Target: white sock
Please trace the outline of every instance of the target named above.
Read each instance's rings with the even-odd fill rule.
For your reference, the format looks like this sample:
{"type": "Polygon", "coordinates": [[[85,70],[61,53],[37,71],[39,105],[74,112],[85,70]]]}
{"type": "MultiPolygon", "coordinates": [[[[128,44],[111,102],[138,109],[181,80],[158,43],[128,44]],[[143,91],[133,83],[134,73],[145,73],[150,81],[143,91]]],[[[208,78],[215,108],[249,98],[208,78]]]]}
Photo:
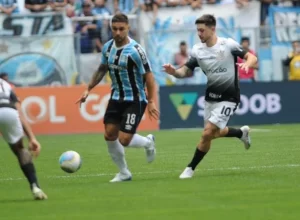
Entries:
{"type": "Polygon", "coordinates": [[[107,141],[108,151],[113,161],[118,167],[121,173],[128,173],[129,171],[127,167],[127,163],[125,157],[125,153],[124,148],[121,144],[118,139],[114,141],[107,141]]]}
{"type": "Polygon", "coordinates": [[[142,136],[138,134],[134,134],[132,139],[128,146],[127,147],[141,148],[145,148],[149,147],[150,143],[150,140],[146,137],[142,136]]]}

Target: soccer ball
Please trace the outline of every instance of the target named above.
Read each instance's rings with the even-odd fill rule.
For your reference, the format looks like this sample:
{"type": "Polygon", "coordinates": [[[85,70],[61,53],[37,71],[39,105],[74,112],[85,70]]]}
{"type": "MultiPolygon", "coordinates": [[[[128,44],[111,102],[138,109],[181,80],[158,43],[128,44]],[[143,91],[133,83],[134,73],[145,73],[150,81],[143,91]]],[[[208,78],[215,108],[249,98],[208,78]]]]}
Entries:
{"type": "Polygon", "coordinates": [[[59,161],[59,162],[61,169],[68,173],[73,173],[79,170],[81,166],[82,163],[80,155],[77,152],[73,151],[66,151],[60,156],[59,161]]]}

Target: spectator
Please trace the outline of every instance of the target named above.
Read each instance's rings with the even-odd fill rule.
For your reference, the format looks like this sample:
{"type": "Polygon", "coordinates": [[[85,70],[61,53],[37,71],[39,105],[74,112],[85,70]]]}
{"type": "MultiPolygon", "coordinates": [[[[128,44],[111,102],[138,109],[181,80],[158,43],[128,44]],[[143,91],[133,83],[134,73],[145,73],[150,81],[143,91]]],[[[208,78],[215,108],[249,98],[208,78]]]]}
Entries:
{"type": "Polygon", "coordinates": [[[265,25],[266,19],[267,18],[270,5],[273,3],[273,0],[260,0],[261,2],[261,17],[260,15],[261,19],[260,18],[261,22],[261,25],[265,25]]]}
{"type": "Polygon", "coordinates": [[[16,3],[15,0],[0,0],[0,9],[1,13],[5,13],[6,15],[10,15],[14,13],[17,13],[18,12],[18,8],[16,3]]]}
{"type": "Polygon", "coordinates": [[[137,0],[130,0],[132,1],[124,0],[114,0],[114,12],[117,13],[131,14],[135,14],[137,12],[139,4],[139,1],[137,0]]]}
{"type": "Polygon", "coordinates": [[[236,0],[237,7],[240,8],[247,6],[249,4],[249,0],[236,0]]]}
{"type": "Polygon", "coordinates": [[[293,50],[283,62],[285,66],[289,66],[289,80],[300,80],[300,42],[298,41],[293,41],[292,44],[293,50]]]}
{"type": "MultiPolygon", "coordinates": [[[[79,21],[76,28],[76,33],[81,33],[80,42],[81,49],[81,53],[93,53],[94,51],[94,43],[98,44],[99,46],[99,41],[101,45],[101,43],[99,37],[99,33],[97,32],[97,28],[96,21],[94,20],[92,21],[79,21]]],[[[88,2],[87,1],[82,4],[83,12],[80,16],[82,17],[86,17],[93,16],[92,11],[92,5],[88,2]]]]}
{"type": "Polygon", "coordinates": [[[108,8],[107,8],[105,4],[106,2],[106,0],[95,0],[94,3],[94,8],[92,9],[92,13],[95,15],[101,15],[106,16],[111,15],[111,13],[108,8]]]}
{"type": "Polygon", "coordinates": [[[294,7],[300,7],[300,1],[298,0],[292,0],[292,3],[294,7]]]}
{"type": "MultiPolygon", "coordinates": [[[[238,68],[239,78],[241,82],[254,82],[255,80],[255,69],[258,69],[258,66],[256,66],[256,68],[249,69],[249,70],[247,73],[246,71],[241,69],[240,67],[238,68]]],[[[250,39],[247,37],[242,37],[241,41],[241,45],[244,50],[254,55],[256,55],[254,51],[250,49],[250,39]]],[[[243,59],[242,59],[238,57],[238,63],[242,63],[244,62],[243,59]]]]}
{"type": "Polygon", "coordinates": [[[25,0],[25,8],[31,11],[32,12],[39,12],[43,11],[47,8],[48,4],[48,0],[25,0]]]}
{"type": "Polygon", "coordinates": [[[4,80],[10,84],[13,89],[15,86],[14,84],[10,82],[8,78],[8,74],[3,72],[4,73],[0,73],[0,78],[4,80]]]}
{"type": "Polygon", "coordinates": [[[55,11],[62,11],[64,10],[66,5],[67,5],[67,0],[49,0],[49,4],[52,10],[55,11]]]}
{"type": "Polygon", "coordinates": [[[186,0],[166,0],[167,6],[183,6],[188,4],[190,2],[186,0]]]}
{"type": "Polygon", "coordinates": [[[179,52],[176,53],[174,57],[174,65],[180,67],[186,63],[189,57],[188,51],[187,49],[187,45],[185,41],[181,41],[183,42],[180,42],[179,47],[179,52]]]}
{"type": "MultiPolygon", "coordinates": [[[[202,0],[188,0],[191,5],[192,9],[200,9],[202,6],[202,0]]],[[[208,0],[207,4],[208,3],[210,3],[210,1],[212,1],[214,5],[215,1],[215,0],[208,0]]]]}
{"type": "Polygon", "coordinates": [[[97,34],[99,34],[99,35],[96,42],[97,50],[100,51],[101,51],[102,47],[102,42],[107,42],[110,38],[110,23],[108,17],[111,13],[107,7],[106,6],[106,0],[95,0],[95,4],[93,9],[92,10],[92,14],[95,15],[100,15],[104,17],[102,18],[97,20],[97,34]]]}
{"type": "MultiPolygon", "coordinates": [[[[174,66],[178,67],[178,68],[182,66],[188,61],[189,57],[188,47],[186,42],[185,41],[181,41],[179,45],[179,50],[174,56],[174,66]]],[[[192,84],[192,81],[195,80],[194,74],[192,77],[190,77],[178,80],[179,79],[174,79],[171,81],[175,80],[175,83],[178,85],[185,85],[192,84]]]]}
{"type": "Polygon", "coordinates": [[[162,2],[163,1],[157,0],[140,0],[140,5],[142,9],[142,10],[147,12],[149,11],[153,11],[153,16],[152,23],[155,24],[156,22],[158,12],[158,8],[162,2]]]}
{"type": "Polygon", "coordinates": [[[81,0],[70,0],[66,1],[68,2],[65,8],[66,8],[66,13],[68,17],[70,17],[79,16],[81,13],[82,5],[83,1],[81,0]]]}

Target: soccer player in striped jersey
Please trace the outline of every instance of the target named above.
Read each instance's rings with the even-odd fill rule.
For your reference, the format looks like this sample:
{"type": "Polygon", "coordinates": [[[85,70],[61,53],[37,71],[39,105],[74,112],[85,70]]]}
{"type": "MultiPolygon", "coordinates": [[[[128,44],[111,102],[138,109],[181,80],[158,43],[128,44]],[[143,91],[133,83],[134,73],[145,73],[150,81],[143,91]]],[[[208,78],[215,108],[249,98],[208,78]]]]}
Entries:
{"type": "Polygon", "coordinates": [[[123,146],[138,148],[144,148],[146,153],[147,161],[151,162],[154,160],[156,152],[155,147],[155,140],[152,133],[145,137],[135,133],[147,106],[150,117],[158,120],[159,116],[159,112],[154,102],[154,97],[156,93],[155,88],[155,82],[148,59],[144,50],[139,44],[128,36],[129,28],[128,17],[123,14],[117,14],[112,19],[111,28],[112,26],[113,39],[108,42],[103,46],[102,53],[102,60],[98,70],[94,74],[86,90],[77,102],[81,104],[85,101],[88,96],[90,91],[99,83],[108,71],[112,82],[112,86],[111,97],[108,104],[104,118],[105,130],[105,139],[108,147],[108,151],[113,161],[118,167],[120,171],[110,182],[118,182],[131,180],[132,175],[127,166],[123,146]],[[145,92],[145,83],[147,88],[147,96],[145,92]]]}

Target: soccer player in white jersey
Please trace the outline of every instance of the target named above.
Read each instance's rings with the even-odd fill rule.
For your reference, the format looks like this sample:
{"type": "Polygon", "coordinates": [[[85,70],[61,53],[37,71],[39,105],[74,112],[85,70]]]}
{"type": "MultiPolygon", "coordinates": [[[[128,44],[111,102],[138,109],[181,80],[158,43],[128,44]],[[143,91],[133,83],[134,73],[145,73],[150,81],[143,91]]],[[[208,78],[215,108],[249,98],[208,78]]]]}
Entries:
{"type": "Polygon", "coordinates": [[[5,140],[9,145],[11,149],[16,156],[18,160],[20,167],[28,181],[30,185],[31,190],[33,194],[34,199],[41,200],[47,199],[47,195],[40,189],[37,179],[35,168],[32,160],[32,156],[38,156],[40,151],[40,145],[26,120],[21,113],[21,109],[19,101],[17,97],[13,91],[10,85],[4,80],[0,78],[0,132],[5,140]],[[29,141],[29,147],[28,149],[24,147],[23,141],[24,131],[29,141]]]}
{"type": "Polygon", "coordinates": [[[247,72],[250,68],[254,67],[257,62],[257,58],[253,55],[243,50],[237,42],[230,38],[224,38],[216,36],[216,18],[212,15],[206,14],[197,19],[195,23],[197,27],[198,35],[201,41],[193,47],[189,61],[183,66],[176,70],[172,65],[168,64],[163,65],[165,72],[178,78],[183,78],[191,76],[195,67],[200,67],[207,76],[207,85],[205,97],[204,130],[200,141],[197,146],[195,153],[191,161],[180,176],[181,179],[190,178],[193,176],[195,168],[200,162],[209,150],[213,139],[224,137],[234,137],[238,138],[243,142],[246,149],[250,149],[250,139],[249,132],[250,130],[248,126],[244,126],[239,129],[232,128],[227,126],[228,121],[235,111],[240,101],[240,92],[238,78],[237,65],[238,65],[247,72]],[[245,60],[247,60],[243,63],[237,64],[237,56],[245,60]]]}

